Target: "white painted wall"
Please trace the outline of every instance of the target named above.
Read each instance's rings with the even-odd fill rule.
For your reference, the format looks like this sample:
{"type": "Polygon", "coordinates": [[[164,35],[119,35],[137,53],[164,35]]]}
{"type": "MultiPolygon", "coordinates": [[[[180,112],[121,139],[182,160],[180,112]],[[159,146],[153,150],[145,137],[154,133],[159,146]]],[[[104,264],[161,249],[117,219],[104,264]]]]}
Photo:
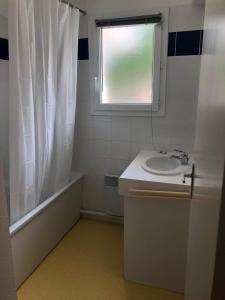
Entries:
{"type": "Polygon", "coordinates": [[[0,0],[0,16],[7,16],[8,14],[8,0],[0,0]]]}
{"type": "MultiPolygon", "coordinates": [[[[2,60],[0,60],[0,161],[2,161],[3,162],[4,172],[6,184],[8,187],[9,169],[9,94],[9,70],[8,61],[2,60]]],[[[7,23],[7,18],[5,17],[0,16],[0,37],[3,38],[7,38],[8,34],[7,23]]]]}
{"type": "MultiPolygon", "coordinates": [[[[89,61],[80,61],[78,68],[78,96],[76,136],[75,150],[74,168],[82,170],[86,175],[84,182],[84,188],[83,207],[90,210],[105,211],[104,186],[104,174],[109,173],[121,174],[127,166],[140,150],[145,148],[147,149],[151,148],[151,137],[150,122],[149,118],[139,117],[110,117],[90,116],[90,109],[89,72],[89,61]]],[[[179,148],[191,151],[193,146],[195,127],[196,106],[198,91],[200,60],[200,56],[187,56],[183,57],[169,57],[168,60],[166,96],[166,117],[154,118],[154,125],[155,141],[159,149],[162,148],[170,149],[179,148]]],[[[118,0],[113,1],[99,0],[91,1],[86,1],[86,7],[88,14],[103,13],[127,11],[137,12],[145,8],[149,8],[160,4],[168,7],[169,2],[172,6],[170,10],[169,32],[177,31],[201,29],[203,25],[203,7],[196,5],[175,5],[182,2],[189,3],[192,1],[150,1],[142,0],[138,1],[118,0]]],[[[81,17],[81,37],[88,37],[87,24],[87,17],[81,17]]]]}
{"type": "Polygon", "coordinates": [[[127,0],[116,0],[112,1],[108,0],[85,0],[84,2],[88,11],[89,14],[103,12],[105,13],[110,12],[114,12],[133,11],[138,12],[138,10],[148,9],[151,7],[159,7],[164,6],[162,7],[175,6],[185,4],[192,4],[194,0],[150,0],[152,1],[146,0],[138,0],[140,1],[132,0],[133,1],[127,0]]]}
{"type": "MultiPolygon", "coordinates": [[[[220,255],[217,262],[216,277],[214,278],[214,272],[217,242],[219,218],[221,207],[224,209],[224,188],[225,180],[224,176],[225,148],[225,141],[224,137],[225,127],[225,103],[224,99],[225,91],[225,55],[225,4],[224,0],[206,0],[206,8],[204,28],[207,30],[204,36],[204,52],[208,54],[202,56],[197,120],[195,146],[195,171],[198,176],[194,181],[194,191],[191,203],[187,273],[186,291],[187,295],[186,300],[220,300],[225,299],[224,286],[224,232],[220,231],[220,241],[218,250],[220,255]]],[[[220,217],[224,220],[224,210],[220,217]]]]}

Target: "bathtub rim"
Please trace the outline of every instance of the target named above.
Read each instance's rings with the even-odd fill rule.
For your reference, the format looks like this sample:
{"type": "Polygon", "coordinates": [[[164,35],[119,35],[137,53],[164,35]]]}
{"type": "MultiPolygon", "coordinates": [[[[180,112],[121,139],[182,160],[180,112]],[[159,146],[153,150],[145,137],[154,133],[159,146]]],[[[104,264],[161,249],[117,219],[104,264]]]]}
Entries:
{"type": "Polygon", "coordinates": [[[80,172],[74,172],[72,175],[72,179],[66,186],[61,189],[56,193],[43,202],[19,220],[13,224],[9,227],[10,236],[12,237],[35,218],[39,215],[48,207],[54,202],[57,197],[58,197],[71,187],[74,184],[80,180],[84,178],[84,174],[80,172]]]}

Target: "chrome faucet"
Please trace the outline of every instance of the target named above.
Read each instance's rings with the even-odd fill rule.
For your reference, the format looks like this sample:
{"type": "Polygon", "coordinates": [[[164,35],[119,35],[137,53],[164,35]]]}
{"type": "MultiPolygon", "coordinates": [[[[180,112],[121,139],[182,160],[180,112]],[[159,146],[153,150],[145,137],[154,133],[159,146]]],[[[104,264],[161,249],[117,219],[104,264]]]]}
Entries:
{"type": "Polygon", "coordinates": [[[180,160],[182,165],[188,165],[188,163],[190,158],[187,152],[180,150],[175,149],[174,151],[180,154],[178,155],[173,155],[170,157],[175,158],[180,160]]]}

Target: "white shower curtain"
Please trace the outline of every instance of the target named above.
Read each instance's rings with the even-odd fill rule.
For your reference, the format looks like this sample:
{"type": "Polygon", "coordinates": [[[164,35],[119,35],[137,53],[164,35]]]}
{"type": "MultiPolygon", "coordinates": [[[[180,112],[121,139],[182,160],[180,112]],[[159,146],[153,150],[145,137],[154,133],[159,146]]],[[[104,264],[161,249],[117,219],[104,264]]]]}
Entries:
{"type": "Polygon", "coordinates": [[[76,100],[77,66],[78,33],[79,23],[79,11],[55,0],[9,0],[9,51],[10,57],[9,61],[10,69],[10,205],[11,223],[15,222],[68,182],[70,177],[73,146],[76,100]]]}

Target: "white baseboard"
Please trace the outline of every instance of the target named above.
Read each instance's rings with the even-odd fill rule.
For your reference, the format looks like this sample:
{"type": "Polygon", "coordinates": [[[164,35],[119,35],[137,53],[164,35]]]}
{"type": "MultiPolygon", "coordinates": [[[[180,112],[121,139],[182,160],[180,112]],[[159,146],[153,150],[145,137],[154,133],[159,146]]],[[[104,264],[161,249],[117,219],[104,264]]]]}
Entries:
{"type": "Polygon", "coordinates": [[[96,211],[82,209],[80,212],[81,213],[81,217],[89,219],[97,220],[102,221],[111,222],[119,224],[123,224],[124,223],[124,219],[125,218],[116,216],[108,215],[107,213],[96,211]]]}

